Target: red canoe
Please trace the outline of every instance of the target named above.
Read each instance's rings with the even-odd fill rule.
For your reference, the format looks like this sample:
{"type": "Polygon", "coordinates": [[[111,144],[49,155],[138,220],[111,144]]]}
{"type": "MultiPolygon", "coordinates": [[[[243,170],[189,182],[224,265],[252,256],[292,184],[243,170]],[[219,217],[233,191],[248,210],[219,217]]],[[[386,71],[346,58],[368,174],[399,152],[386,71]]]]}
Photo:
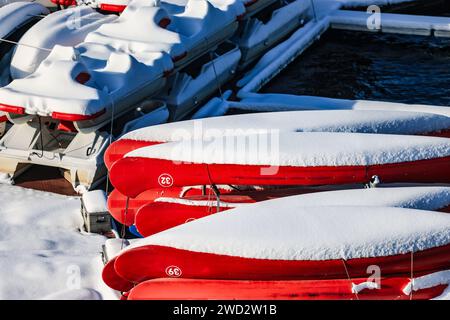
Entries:
{"type": "Polygon", "coordinates": [[[383,276],[401,275],[410,276],[412,259],[414,275],[449,269],[450,265],[450,217],[444,213],[430,211],[396,208],[346,206],[326,207],[303,207],[296,202],[295,196],[257,203],[206,217],[156,234],[141,240],[125,250],[118,256],[114,266],[116,272],[127,281],[138,283],[146,280],[165,277],[176,277],[202,279],[269,280],[333,279],[351,277],[365,277],[368,265],[378,265],[383,276]]]}
{"type": "Polygon", "coordinates": [[[410,281],[408,277],[379,278],[379,286],[374,289],[375,282],[371,282],[367,278],[349,279],[285,281],[247,281],[225,280],[202,280],[180,279],[159,279],[151,280],[141,283],[132,289],[128,295],[128,300],[258,300],[375,300],[385,299],[394,300],[420,300],[434,298],[442,294],[447,285],[439,285],[429,288],[416,291],[411,296],[404,294],[402,290],[410,281]],[[362,288],[357,290],[359,284],[362,288]]]}
{"type": "Polygon", "coordinates": [[[122,292],[127,292],[133,288],[134,284],[124,279],[117,274],[114,268],[114,265],[116,258],[114,258],[109,261],[106,264],[103,268],[102,272],[102,276],[103,282],[113,289],[122,292]]]}
{"type": "Polygon", "coordinates": [[[214,197],[206,196],[193,196],[182,198],[160,198],[153,202],[143,206],[138,210],[134,222],[141,235],[146,237],[161,231],[213,214],[247,204],[293,195],[297,195],[297,201],[305,206],[330,205],[354,205],[396,207],[449,212],[450,204],[450,187],[429,186],[425,187],[411,186],[407,187],[384,187],[365,189],[357,189],[317,192],[321,189],[307,189],[297,188],[256,191],[233,195],[222,195],[218,204],[214,197]]]}
{"type": "Polygon", "coordinates": [[[341,110],[330,110],[326,112],[320,111],[303,111],[269,112],[193,120],[159,125],[137,130],[129,133],[112,143],[106,151],[104,158],[106,166],[109,170],[115,162],[123,158],[127,153],[145,146],[174,141],[190,136],[197,139],[202,135],[215,135],[224,136],[225,132],[231,130],[244,132],[249,129],[249,123],[252,130],[276,130],[290,132],[351,132],[422,135],[450,137],[450,127],[448,118],[443,115],[429,114],[417,112],[341,110]],[[187,134],[180,136],[175,133],[184,131],[187,134]]]}
{"type": "MultiPolygon", "coordinates": [[[[332,279],[346,277],[346,268],[352,277],[365,277],[368,266],[375,265],[380,267],[382,274],[387,275],[401,275],[406,276],[411,273],[411,253],[384,257],[352,259],[345,262],[340,259],[321,261],[270,260],[238,257],[208,253],[204,253],[159,246],[147,246],[142,248],[127,250],[118,257],[114,265],[115,270],[120,277],[130,282],[138,283],[151,279],[170,277],[178,277],[200,279],[236,279],[267,280],[282,279],[286,280],[299,279],[332,279]]],[[[422,251],[414,254],[414,268],[416,276],[450,268],[450,244],[442,247],[422,251]]]]}
{"type": "Polygon", "coordinates": [[[367,183],[376,174],[384,182],[450,183],[450,140],[444,138],[364,134],[326,133],[285,133],[275,137],[268,134],[233,137],[250,145],[237,154],[233,144],[223,146],[223,139],[208,141],[187,141],[161,144],[135,150],[114,164],[110,172],[110,178],[113,185],[124,195],[135,197],[146,190],[159,187],[220,184],[241,185],[297,185],[301,186],[367,183]],[[268,142],[268,146],[254,151],[251,144],[258,146],[264,142],[255,143],[255,140],[268,142]],[[260,156],[261,149],[272,150],[260,156]]]}
{"type": "Polygon", "coordinates": [[[213,214],[219,212],[231,209],[238,205],[245,203],[252,203],[255,201],[250,198],[242,196],[240,201],[236,198],[232,199],[240,202],[238,203],[224,202],[229,197],[224,197],[223,201],[220,202],[218,207],[216,201],[212,200],[207,204],[208,200],[204,199],[172,199],[179,202],[170,202],[160,201],[147,204],[139,209],[134,222],[140,234],[145,237],[188,222],[213,214]]]}

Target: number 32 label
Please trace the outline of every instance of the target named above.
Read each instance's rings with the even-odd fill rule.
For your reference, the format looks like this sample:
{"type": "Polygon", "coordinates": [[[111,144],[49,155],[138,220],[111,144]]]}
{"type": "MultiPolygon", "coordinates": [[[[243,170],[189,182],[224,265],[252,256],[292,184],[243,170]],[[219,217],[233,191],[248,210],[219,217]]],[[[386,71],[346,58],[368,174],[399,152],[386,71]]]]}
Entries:
{"type": "Polygon", "coordinates": [[[158,179],[158,182],[160,186],[165,187],[171,187],[173,184],[173,177],[169,174],[161,174],[158,179]]]}

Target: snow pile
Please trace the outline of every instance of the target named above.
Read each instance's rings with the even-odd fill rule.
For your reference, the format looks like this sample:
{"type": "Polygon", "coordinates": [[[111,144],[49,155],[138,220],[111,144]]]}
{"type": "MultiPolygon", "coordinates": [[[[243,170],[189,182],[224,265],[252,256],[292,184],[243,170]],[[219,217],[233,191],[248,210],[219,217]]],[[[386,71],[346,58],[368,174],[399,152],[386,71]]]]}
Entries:
{"type": "Polygon", "coordinates": [[[13,56],[11,63],[11,75],[13,79],[23,78],[33,73],[41,63],[48,55],[50,50],[56,45],[66,46],[71,47],[83,42],[88,33],[98,28],[101,24],[115,20],[116,16],[112,15],[106,16],[98,13],[89,7],[83,6],[59,11],[47,16],[35,25],[21,38],[13,56]],[[38,49],[43,48],[48,50],[38,49]]]}
{"type": "Polygon", "coordinates": [[[92,213],[108,212],[107,204],[107,196],[104,190],[95,190],[83,193],[82,197],[82,201],[85,208],[87,212],[92,213]]]}
{"type": "Polygon", "coordinates": [[[138,241],[126,249],[152,245],[167,246],[190,251],[252,258],[276,260],[311,260],[350,259],[368,257],[386,256],[415,252],[450,244],[450,217],[447,213],[398,208],[370,207],[326,207],[303,207],[294,197],[286,198],[262,202],[209,216],[162,232],[138,241]]]}
{"type": "Polygon", "coordinates": [[[0,232],[1,236],[0,247],[0,299],[39,299],[51,294],[50,298],[115,298],[114,294],[101,282],[101,273],[102,265],[100,251],[105,238],[101,236],[88,234],[78,231],[83,222],[80,212],[80,199],[30,190],[12,186],[0,185],[0,200],[2,204],[0,211],[0,232]]]}
{"type": "Polygon", "coordinates": [[[275,130],[271,132],[255,133],[239,136],[226,136],[200,140],[188,140],[165,143],[137,149],[125,155],[125,157],[138,157],[198,163],[287,166],[297,166],[301,167],[314,166],[354,166],[409,162],[450,156],[450,139],[431,137],[375,134],[306,132],[298,133],[279,132],[275,130]]]}

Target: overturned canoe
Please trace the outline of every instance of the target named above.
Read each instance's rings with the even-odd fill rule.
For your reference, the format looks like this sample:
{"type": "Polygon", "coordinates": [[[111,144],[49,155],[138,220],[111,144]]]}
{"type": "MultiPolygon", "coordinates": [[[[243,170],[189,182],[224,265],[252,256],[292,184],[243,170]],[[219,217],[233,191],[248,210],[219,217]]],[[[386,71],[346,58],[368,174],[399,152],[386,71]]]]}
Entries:
{"type": "Polygon", "coordinates": [[[383,299],[396,300],[418,300],[435,298],[443,292],[447,285],[438,285],[417,291],[412,294],[404,294],[403,289],[411,282],[408,277],[379,278],[377,282],[367,278],[349,279],[317,280],[262,281],[210,280],[176,279],[160,279],[150,280],[139,284],[130,290],[127,300],[251,300],[377,300],[383,299]]]}
{"type": "Polygon", "coordinates": [[[205,140],[188,140],[161,144],[141,148],[131,152],[113,165],[110,171],[110,178],[113,185],[124,195],[135,197],[146,190],[158,187],[222,184],[243,185],[330,185],[367,182],[376,174],[383,182],[444,183],[450,182],[450,140],[445,138],[391,135],[346,133],[301,132],[303,133],[268,133],[239,136],[228,136],[205,140]]]}
{"type": "Polygon", "coordinates": [[[271,112],[251,114],[246,114],[171,123],[140,129],[126,134],[112,144],[107,150],[104,158],[106,166],[110,169],[113,163],[122,158],[128,153],[139,148],[165,142],[170,142],[189,139],[197,139],[217,137],[233,134],[245,135],[254,132],[264,132],[276,130],[283,132],[351,132],[368,133],[425,135],[450,136],[450,118],[444,115],[416,112],[394,111],[329,110],[331,111],[303,111],[271,112]]]}
{"type": "Polygon", "coordinates": [[[419,275],[449,269],[450,239],[450,217],[447,213],[399,208],[346,206],[316,207],[301,207],[292,197],[263,202],[212,215],[159,233],[138,241],[127,248],[118,255],[114,264],[114,270],[122,278],[135,284],[150,279],[169,277],[208,279],[256,280],[333,279],[365,277],[368,266],[377,264],[383,277],[419,275]]]}
{"type": "MultiPolygon", "coordinates": [[[[447,211],[450,206],[450,187],[399,187],[328,191],[291,196],[288,201],[295,201],[298,205],[307,206],[347,206],[351,205],[368,206],[399,207],[426,210],[447,211]]],[[[192,196],[181,198],[160,198],[139,208],[136,215],[134,222],[140,234],[145,237],[188,222],[213,214],[260,201],[261,199],[255,196],[252,197],[252,192],[245,195],[223,195],[218,203],[213,196],[192,196]]],[[[275,197],[283,197],[281,191],[285,191],[284,196],[288,195],[288,191],[296,192],[297,188],[292,189],[255,192],[256,196],[261,193],[275,197]]]]}

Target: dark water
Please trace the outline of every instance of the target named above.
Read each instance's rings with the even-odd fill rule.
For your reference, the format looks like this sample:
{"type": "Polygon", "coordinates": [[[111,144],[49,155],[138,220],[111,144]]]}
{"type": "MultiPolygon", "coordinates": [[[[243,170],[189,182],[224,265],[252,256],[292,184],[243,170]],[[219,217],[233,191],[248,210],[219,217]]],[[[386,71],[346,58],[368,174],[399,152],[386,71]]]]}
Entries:
{"type": "MultiPolygon", "coordinates": [[[[381,6],[381,12],[388,13],[404,14],[417,15],[424,15],[446,17],[450,17],[450,0],[414,0],[416,1],[381,6]]],[[[367,8],[367,6],[361,6],[357,7],[350,7],[344,9],[349,10],[365,11],[367,8]]]]}
{"type": "Polygon", "coordinates": [[[442,39],[427,37],[330,30],[324,34],[320,40],[310,48],[279,75],[263,88],[262,92],[320,96],[338,98],[376,100],[410,103],[441,105],[450,105],[450,39],[442,39]]]}

